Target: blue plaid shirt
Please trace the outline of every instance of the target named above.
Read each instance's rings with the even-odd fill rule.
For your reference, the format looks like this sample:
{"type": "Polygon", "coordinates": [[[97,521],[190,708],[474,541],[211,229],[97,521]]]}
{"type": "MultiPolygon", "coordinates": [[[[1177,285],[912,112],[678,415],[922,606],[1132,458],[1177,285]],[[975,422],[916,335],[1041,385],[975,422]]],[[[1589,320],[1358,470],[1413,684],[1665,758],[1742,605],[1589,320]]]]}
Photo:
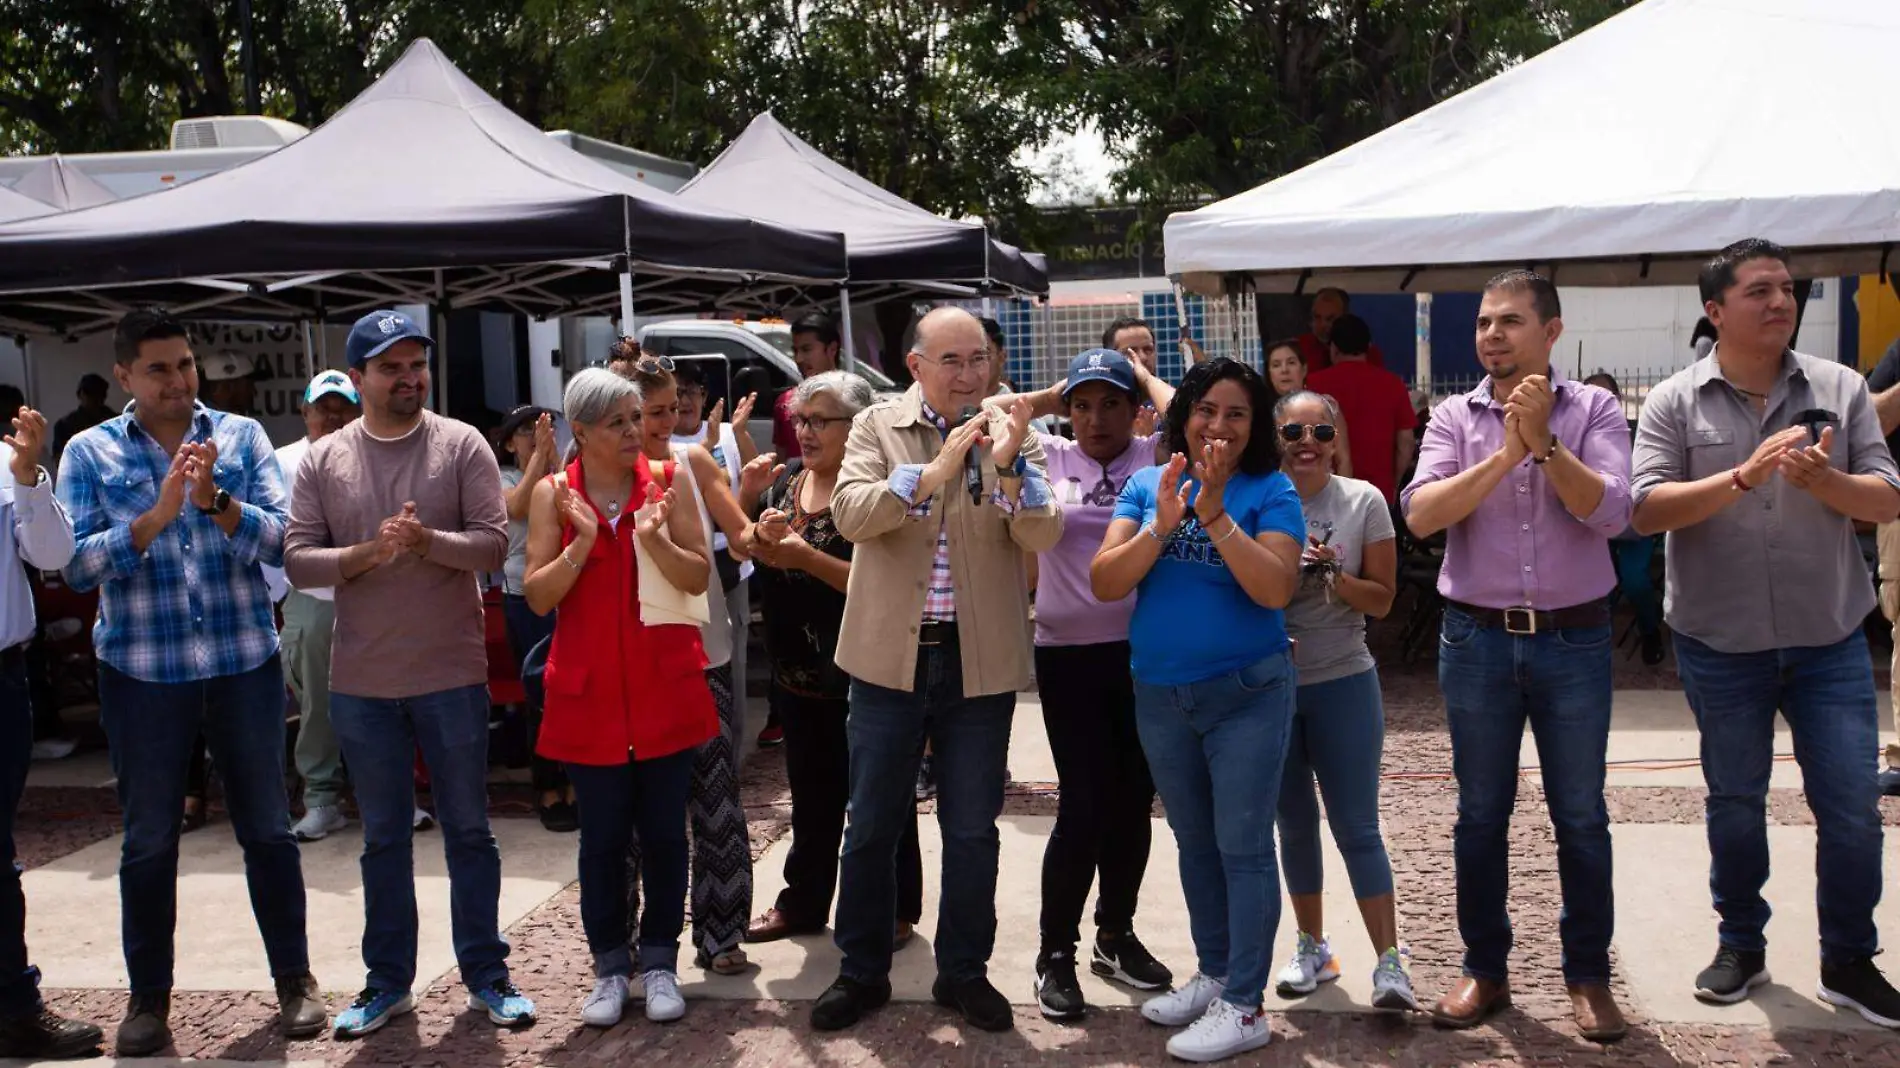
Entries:
{"type": "Polygon", "coordinates": [[[134,408],[72,438],[62,457],[56,492],[75,525],[76,551],[64,573],[69,584],[80,591],[102,588],[94,640],[99,659],[134,679],[158,683],[182,683],[241,673],[258,667],[279,649],[271,602],[260,565],[280,566],[288,512],[282,476],[266,433],[256,421],[198,406],[186,442],[214,441],[217,447],[216,484],[231,494],[241,519],[229,537],[187,499],[180,513],[142,553],[134,545],[130,524],[157,502],[159,486],[171,466],[168,454],[135,420],[134,408]]]}

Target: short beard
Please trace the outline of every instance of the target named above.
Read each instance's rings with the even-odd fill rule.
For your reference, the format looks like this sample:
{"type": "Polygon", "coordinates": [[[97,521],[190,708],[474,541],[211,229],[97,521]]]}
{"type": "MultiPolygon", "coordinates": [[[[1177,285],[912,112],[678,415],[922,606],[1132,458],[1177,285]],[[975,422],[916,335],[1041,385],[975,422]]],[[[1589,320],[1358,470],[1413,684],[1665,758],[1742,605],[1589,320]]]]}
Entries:
{"type": "Polygon", "coordinates": [[[409,416],[417,414],[421,409],[423,402],[423,395],[419,392],[412,396],[407,398],[395,396],[390,397],[387,409],[390,414],[398,416],[409,416]]]}
{"type": "Polygon", "coordinates": [[[1489,372],[1490,377],[1494,380],[1500,381],[1508,379],[1516,375],[1519,369],[1517,365],[1513,364],[1501,365],[1492,368],[1489,372]]]}

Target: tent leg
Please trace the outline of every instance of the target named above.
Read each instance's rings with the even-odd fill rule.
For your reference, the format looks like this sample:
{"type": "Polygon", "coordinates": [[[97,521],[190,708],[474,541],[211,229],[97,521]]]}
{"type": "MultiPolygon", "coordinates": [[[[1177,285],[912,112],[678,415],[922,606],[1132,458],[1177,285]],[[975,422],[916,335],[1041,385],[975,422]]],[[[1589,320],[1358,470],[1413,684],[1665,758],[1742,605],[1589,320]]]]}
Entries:
{"type": "Polygon", "coordinates": [[[618,276],[620,309],[621,331],[623,336],[634,336],[636,332],[634,321],[633,275],[630,269],[621,271],[618,276]]]}
{"type": "Polygon", "coordinates": [[[858,361],[855,352],[854,334],[851,313],[851,303],[848,287],[840,287],[839,296],[841,335],[844,358],[844,369],[848,372],[855,374],[859,373],[858,361]]]}
{"type": "Polygon", "coordinates": [[[1415,295],[1415,370],[1414,387],[1425,391],[1430,395],[1431,385],[1432,350],[1431,346],[1433,297],[1431,293],[1422,292],[1415,295]]]}
{"type": "Polygon", "coordinates": [[[300,324],[302,335],[304,351],[309,377],[313,377],[325,368],[318,366],[310,322],[304,319],[300,324]]]}

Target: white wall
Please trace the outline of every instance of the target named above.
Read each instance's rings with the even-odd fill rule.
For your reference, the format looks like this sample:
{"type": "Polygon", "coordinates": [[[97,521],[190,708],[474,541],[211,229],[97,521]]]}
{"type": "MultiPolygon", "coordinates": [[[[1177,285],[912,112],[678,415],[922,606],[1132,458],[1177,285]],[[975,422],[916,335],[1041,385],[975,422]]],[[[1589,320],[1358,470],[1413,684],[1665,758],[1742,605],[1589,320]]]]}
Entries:
{"type": "MultiPolygon", "coordinates": [[[[1557,344],[1555,359],[1569,373],[1579,366],[1579,345],[1584,374],[1597,369],[1666,372],[1686,367],[1694,357],[1688,343],[1695,325],[1703,313],[1699,294],[1694,287],[1572,288],[1562,289],[1564,334],[1557,344]]],[[[1839,279],[1816,279],[1802,322],[1797,347],[1803,352],[1821,359],[1836,360],[1839,347],[1839,279]]]]}

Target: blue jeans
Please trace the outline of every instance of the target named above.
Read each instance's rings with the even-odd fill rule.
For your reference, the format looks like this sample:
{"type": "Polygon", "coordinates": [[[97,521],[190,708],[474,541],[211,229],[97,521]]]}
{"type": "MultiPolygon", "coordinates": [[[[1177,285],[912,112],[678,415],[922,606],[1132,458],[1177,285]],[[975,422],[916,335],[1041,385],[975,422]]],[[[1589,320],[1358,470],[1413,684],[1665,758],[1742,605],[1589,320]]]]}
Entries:
{"type": "Polygon", "coordinates": [[[1251,1014],[1260,1008],[1281,907],[1273,834],[1274,812],[1294,714],[1294,673],[1289,653],[1283,650],[1236,672],[1184,686],[1157,686],[1135,681],[1137,725],[1143,749],[1177,843],[1181,879],[1200,973],[1226,980],[1225,999],[1251,1014]]]}
{"type": "Polygon", "coordinates": [[[42,1003],[38,990],[40,971],[30,964],[25,939],[26,907],[13,835],[14,823],[30,764],[34,731],[31,692],[22,647],[0,652],[0,821],[0,848],[4,848],[4,871],[0,871],[0,1017],[30,1016],[39,1010],[42,1003]]]}
{"type": "Polygon", "coordinates": [[[1611,838],[1603,791],[1612,699],[1611,633],[1608,624],[1543,631],[1533,636],[1513,635],[1498,627],[1480,627],[1469,615],[1448,606],[1442,626],[1439,665],[1459,793],[1454,841],[1459,927],[1466,946],[1464,973],[1494,982],[1506,979],[1513,938],[1507,904],[1510,848],[1509,823],[1516,800],[1521,742],[1527,720],[1536,743],[1547,805],[1555,832],[1563,905],[1560,917],[1563,975],[1572,984],[1607,984],[1610,974],[1608,950],[1614,927],[1611,838]]]}
{"type": "Polygon", "coordinates": [[[1355,897],[1362,900],[1392,893],[1393,883],[1388,854],[1383,841],[1378,807],[1383,739],[1384,715],[1378,674],[1376,669],[1297,688],[1295,716],[1279,793],[1278,819],[1287,893],[1294,895],[1319,894],[1323,889],[1319,801],[1314,788],[1316,778],[1334,840],[1344,860],[1355,897]]]}
{"type": "Polygon", "coordinates": [[[409,991],[415,979],[418,927],[413,856],[414,755],[419,745],[431,776],[431,792],[442,834],[450,885],[452,940],[464,984],[479,990],[507,977],[508,944],[499,933],[498,908],[501,872],[499,852],[488,822],[486,784],[489,700],[484,684],[398,699],[373,699],[333,692],[331,710],[362,818],[365,844],[361,860],[366,919],[362,946],[369,988],[409,991]]]}
{"type": "Polygon", "coordinates": [[[675,972],[688,888],[687,806],[698,750],[694,748],[652,759],[607,766],[563,764],[576,795],[580,817],[579,869],[582,919],[597,976],[629,976],[657,969],[675,972]],[[642,859],[640,869],[644,903],[638,934],[638,961],[629,948],[628,852],[637,831],[642,859]]]}
{"type": "Polygon", "coordinates": [[[277,655],[244,673],[179,684],[141,682],[101,661],[98,667],[101,723],[106,731],[125,831],[119,875],[122,910],[122,938],[131,990],[146,994],[172,989],[180,822],[192,749],[201,732],[221,772],[227,808],[244,857],[251,903],[273,977],[298,977],[309,971],[305,922],[305,894],[299,849],[290,831],[286,784],[286,693],[280,660],[277,655]]]}
{"type": "Polygon", "coordinates": [[[920,647],[913,693],[852,681],[848,722],[850,798],[834,938],[843,956],[841,975],[863,982],[883,981],[889,974],[896,925],[899,846],[914,818],[916,778],[924,739],[928,735],[938,780],[938,819],[943,841],[941,908],[934,944],[938,974],[954,982],[985,977],[996,933],[995,895],[1000,847],[996,821],[1002,809],[1008,742],[1016,694],[964,697],[958,643],[920,647]]]}
{"type": "Polygon", "coordinates": [[[1701,734],[1700,753],[1708,793],[1706,813],[1711,860],[1710,884],[1722,945],[1741,950],[1762,950],[1771,910],[1761,894],[1771,868],[1765,813],[1773,755],[1773,720],[1778,709],[1789,725],[1808,803],[1816,819],[1818,923],[1823,964],[1834,966],[1870,957],[1879,949],[1873,913],[1882,893],[1882,823],[1878,808],[1877,757],[1879,749],[1875,684],[1865,634],[1858,628],[1840,643],[1729,655],[1679,633],[1675,638],[1679,671],[1701,734]]]}

